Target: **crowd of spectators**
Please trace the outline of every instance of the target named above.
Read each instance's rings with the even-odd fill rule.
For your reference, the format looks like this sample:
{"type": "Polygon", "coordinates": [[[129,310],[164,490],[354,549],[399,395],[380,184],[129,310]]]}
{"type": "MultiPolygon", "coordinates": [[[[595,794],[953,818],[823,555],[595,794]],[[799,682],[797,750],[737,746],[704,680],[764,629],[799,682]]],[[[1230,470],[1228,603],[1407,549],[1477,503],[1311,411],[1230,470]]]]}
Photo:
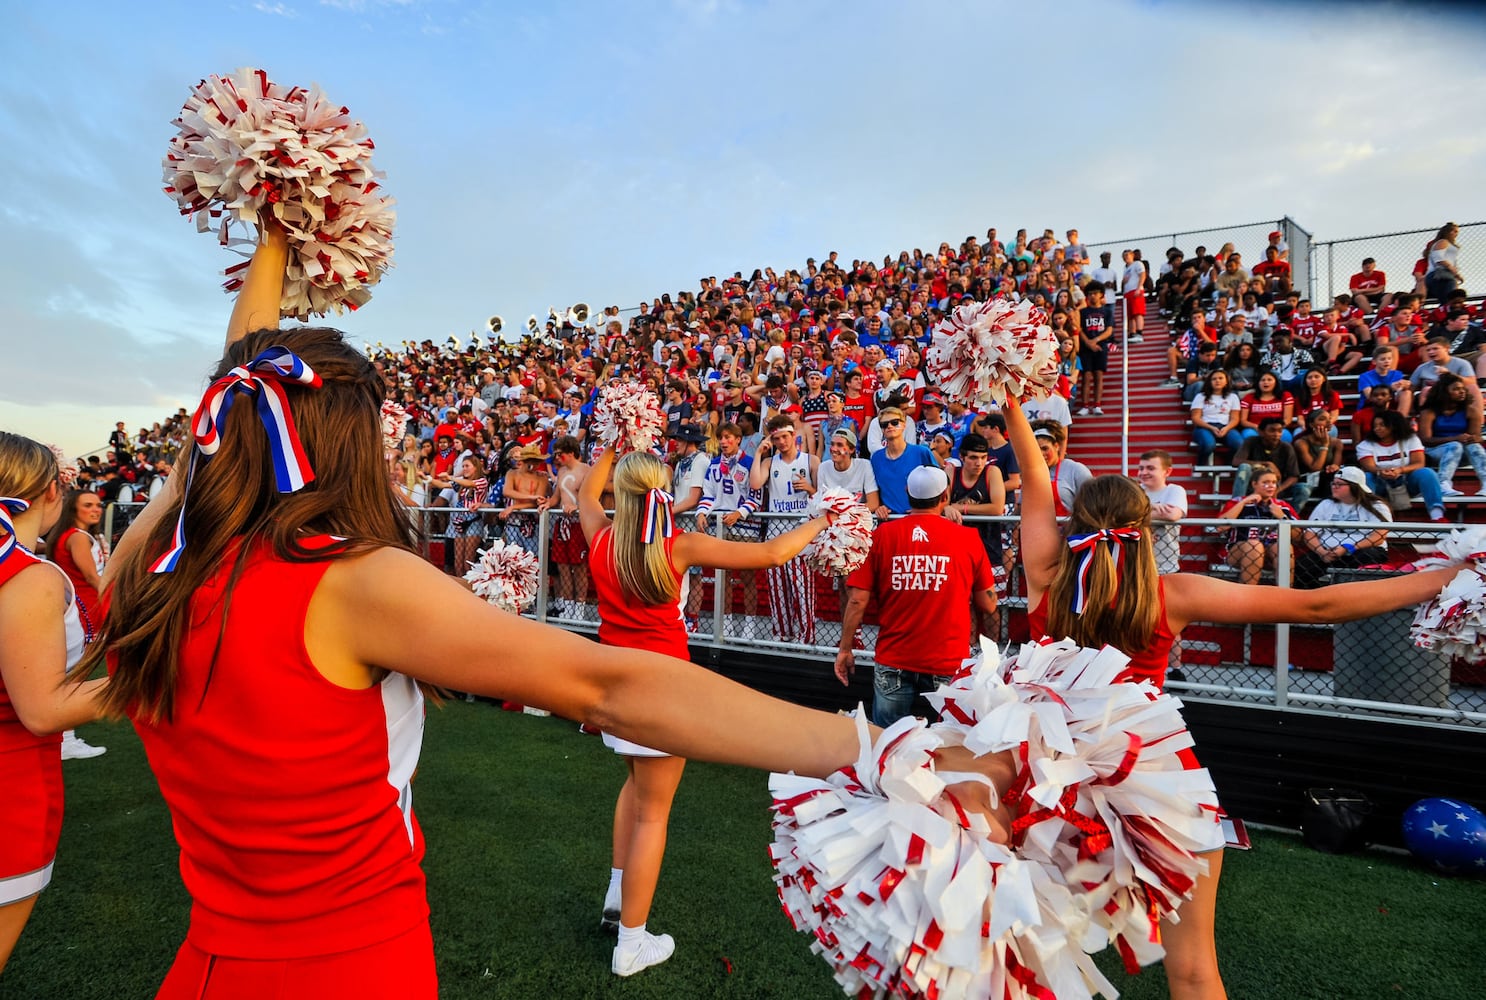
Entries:
{"type": "MultiPolygon", "coordinates": [[[[966,496],[1000,498],[972,505],[975,513],[1013,511],[1017,471],[995,412],[977,413],[937,390],[923,367],[923,353],[943,315],[963,302],[1002,297],[1041,305],[1060,340],[1060,393],[1030,407],[1067,497],[1090,470],[1066,455],[1073,416],[1101,415],[1102,371],[1112,343],[1114,302],[1131,304],[1131,342],[1142,340],[1145,298],[1170,321],[1169,386],[1180,388],[1199,464],[1211,463],[1221,447],[1236,467],[1234,496],[1248,495],[1255,470],[1273,464],[1278,496],[1296,508],[1327,494],[1330,480],[1348,459],[1361,465],[1374,495],[1385,495],[1396,478],[1437,517],[1462,461],[1486,474],[1477,373],[1486,374],[1485,336],[1458,283],[1452,226],[1426,246],[1411,289],[1395,292],[1370,258],[1352,280],[1351,291],[1317,311],[1292,285],[1288,246],[1276,231],[1250,271],[1232,245],[1187,254],[1174,247],[1154,275],[1136,250],[1092,259],[1076,230],[1003,240],[994,228],[960,242],[847,263],[834,252],[779,273],[770,267],[699,280],[697,289],[663,294],[632,309],[556,315],[515,342],[489,338],[411,341],[369,352],[408,418],[407,435],[388,451],[390,475],[412,507],[466,510],[428,523],[449,539],[449,569],[460,570],[490,533],[534,549],[536,520],[520,512],[567,505],[556,484],[563,471],[589,461],[595,390],[610,380],[638,380],[662,399],[679,501],[743,538],[760,536],[751,514],[772,504],[748,479],[772,417],[786,416],[818,479],[809,489],[846,485],[883,515],[906,512],[905,476],[921,463],[942,466],[966,496]],[[981,453],[998,489],[962,481],[961,458],[968,437],[978,466],[981,453]],[[1360,375],[1357,405],[1347,407],[1329,381],[1344,373],[1360,375]],[[1389,438],[1390,413],[1409,420],[1403,437],[1389,438]],[[1444,296],[1425,310],[1424,291],[1444,296]],[[1413,444],[1435,469],[1414,461],[1413,444]]],[[[131,500],[161,483],[186,439],[188,415],[183,411],[131,437],[120,423],[105,456],[88,460],[83,482],[109,499],[131,500]]],[[[993,565],[1010,564],[1009,550],[987,536],[993,565]]],[[[1143,465],[1171,469],[1171,456],[1155,451],[1143,465]]],[[[1162,508],[1179,518],[1185,499],[1162,508]]]]}
{"type": "Polygon", "coordinates": [[[1417,497],[1431,520],[1446,520],[1446,501],[1464,495],[1453,479],[1462,460],[1486,474],[1486,448],[1482,448],[1480,376],[1486,376],[1486,337],[1479,305],[1473,306],[1460,284],[1456,258],[1458,227],[1448,223],[1424,246],[1408,287],[1394,292],[1372,258],[1364,258],[1347,291],[1318,309],[1291,285],[1287,250],[1280,232],[1271,233],[1264,260],[1247,272],[1239,255],[1226,246],[1213,256],[1197,247],[1195,266],[1173,247],[1154,284],[1160,309],[1172,319],[1167,386],[1180,389],[1198,466],[1213,465],[1221,448],[1234,469],[1233,497],[1248,497],[1255,471],[1270,465],[1277,471],[1277,497],[1297,509],[1328,495],[1331,480],[1348,460],[1363,469],[1366,487],[1402,511],[1417,497]],[[1349,384],[1356,378],[1356,397],[1345,403],[1333,380],[1349,384]]]}

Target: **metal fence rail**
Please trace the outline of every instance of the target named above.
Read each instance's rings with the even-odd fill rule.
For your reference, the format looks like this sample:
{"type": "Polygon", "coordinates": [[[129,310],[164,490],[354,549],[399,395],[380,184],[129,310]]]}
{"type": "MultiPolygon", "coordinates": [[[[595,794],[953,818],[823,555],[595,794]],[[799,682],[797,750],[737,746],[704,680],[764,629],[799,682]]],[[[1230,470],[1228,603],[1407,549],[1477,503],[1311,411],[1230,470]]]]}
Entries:
{"type": "MultiPolygon", "coordinates": [[[[1412,608],[1349,623],[1317,625],[1236,625],[1197,621],[1185,628],[1170,662],[1169,687],[1186,698],[1346,716],[1383,717],[1471,730],[1486,728],[1486,650],[1478,660],[1453,659],[1413,647],[1408,637],[1412,608]]],[[[827,674],[841,637],[841,583],[792,565],[779,572],[691,571],[683,607],[694,643],[796,657],[816,663],[827,674]]],[[[1176,544],[1181,571],[1239,580],[1247,575],[1265,586],[1317,585],[1385,577],[1399,570],[1373,567],[1371,558],[1412,559],[1430,551],[1448,526],[1404,523],[1390,525],[1386,555],[1367,556],[1358,566],[1328,565],[1312,555],[1298,529],[1366,532],[1355,523],[1289,522],[1282,531],[1278,522],[1189,519],[1155,527],[1176,544]]],[[[576,519],[550,512],[517,511],[503,517],[485,511],[483,539],[499,538],[529,548],[548,567],[529,617],[592,635],[598,628],[597,608],[575,538],[576,519]]],[[[1017,564],[1017,517],[965,519],[998,525],[1006,584],[996,618],[976,624],[1003,645],[1027,640],[1025,586],[1017,564]]],[[[414,510],[423,532],[422,553],[434,564],[454,573],[457,546],[447,530],[453,507],[414,510]]],[[[876,633],[876,617],[871,608],[856,642],[859,657],[870,662],[876,633]]],[[[106,515],[111,538],[140,505],[112,505],[106,515]]],[[[755,514],[755,528],[780,532],[798,520],[781,515],[755,514]]],[[[709,519],[708,528],[736,539],[749,537],[709,519]]],[[[681,514],[680,524],[695,530],[695,518],[681,514]]]]}

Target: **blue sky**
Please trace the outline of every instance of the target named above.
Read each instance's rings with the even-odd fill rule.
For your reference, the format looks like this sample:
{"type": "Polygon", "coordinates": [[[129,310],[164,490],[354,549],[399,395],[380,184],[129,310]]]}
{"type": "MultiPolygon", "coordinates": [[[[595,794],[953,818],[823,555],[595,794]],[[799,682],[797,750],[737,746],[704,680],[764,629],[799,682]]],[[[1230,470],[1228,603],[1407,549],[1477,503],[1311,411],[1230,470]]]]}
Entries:
{"type": "Polygon", "coordinates": [[[801,265],[808,255],[874,256],[997,228],[1079,227],[1088,242],[1291,215],[1321,239],[1486,219],[1486,73],[1479,56],[1486,29],[1481,17],[1404,4],[1064,3],[696,2],[510,4],[417,0],[229,0],[218,3],[12,5],[0,72],[0,256],[0,426],[82,451],[100,445],[117,418],[133,427],[195,403],[230,309],[217,272],[236,259],[179,218],[161,189],[160,163],[176,112],[199,77],[259,65],[281,84],[318,84],[367,124],[399,211],[395,264],[361,313],[333,320],[359,342],[466,333],[495,311],[511,322],[580,300],[629,306],[712,273],[801,265]]]}

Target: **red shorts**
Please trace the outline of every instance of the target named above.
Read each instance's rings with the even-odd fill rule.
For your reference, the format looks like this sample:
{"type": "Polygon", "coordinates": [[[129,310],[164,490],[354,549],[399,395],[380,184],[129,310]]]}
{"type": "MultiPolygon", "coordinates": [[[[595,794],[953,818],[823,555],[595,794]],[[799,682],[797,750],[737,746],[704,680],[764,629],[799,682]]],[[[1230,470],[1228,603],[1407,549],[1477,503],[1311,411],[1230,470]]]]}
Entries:
{"type": "Polygon", "coordinates": [[[63,817],[63,789],[59,735],[32,745],[0,753],[0,788],[5,789],[0,801],[0,872],[0,906],[35,896],[50,882],[63,817]]]}
{"type": "Polygon", "coordinates": [[[231,958],[210,955],[189,942],[184,942],[155,1000],[296,1000],[303,997],[347,996],[360,1000],[436,1000],[438,989],[430,928],[426,919],[408,931],[388,941],[337,954],[285,960],[231,958]]]}
{"type": "Polygon", "coordinates": [[[563,515],[554,518],[552,524],[551,555],[555,563],[565,565],[580,565],[585,563],[587,558],[587,542],[577,517],[563,515]]]}
{"type": "Polygon", "coordinates": [[[1146,315],[1146,301],[1144,291],[1133,291],[1125,293],[1128,314],[1132,316],[1142,316],[1146,315]]]}

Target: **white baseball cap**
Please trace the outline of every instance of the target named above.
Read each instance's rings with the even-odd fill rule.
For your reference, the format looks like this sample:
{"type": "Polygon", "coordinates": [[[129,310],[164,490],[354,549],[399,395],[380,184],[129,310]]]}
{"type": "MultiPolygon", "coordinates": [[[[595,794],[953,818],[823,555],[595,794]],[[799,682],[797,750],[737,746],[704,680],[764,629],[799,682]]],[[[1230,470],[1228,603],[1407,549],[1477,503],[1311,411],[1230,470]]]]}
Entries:
{"type": "Polygon", "coordinates": [[[920,500],[934,500],[944,495],[949,486],[948,477],[942,469],[936,466],[921,466],[911,471],[907,477],[906,486],[910,497],[920,500]]]}

